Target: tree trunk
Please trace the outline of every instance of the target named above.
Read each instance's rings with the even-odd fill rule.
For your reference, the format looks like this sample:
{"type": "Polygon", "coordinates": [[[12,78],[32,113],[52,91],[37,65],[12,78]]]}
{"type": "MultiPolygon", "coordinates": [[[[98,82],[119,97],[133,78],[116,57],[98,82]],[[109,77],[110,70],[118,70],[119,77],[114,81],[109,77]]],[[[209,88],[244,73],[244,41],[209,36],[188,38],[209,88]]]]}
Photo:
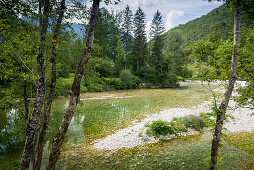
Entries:
{"type": "Polygon", "coordinates": [[[43,146],[47,129],[48,129],[49,117],[50,117],[51,107],[54,96],[56,81],[56,59],[57,55],[56,52],[56,48],[57,38],[59,33],[62,20],[64,15],[65,5],[65,0],[62,0],[61,3],[60,10],[56,26],[54,30],[53,36],[52,47],[52,57],[51,61],[52,65],[51,72],[52,70],[52,77],[51,81],[50,92],[46,107],[43,119],[43,122],[42,129],[39,135],[38,145],[36,149],[37,153],[37,157],[36,162],[34,168],[36,170],[40,170],[43,152],[43,146]]]}
{"type": "Polygon", "coordinates": [[[37,88],[33,112],[30,119],[29,118],[28,125],[26,131],[26,139],[24,148],[21,160],[19,170],[24,170],[29,169],[30,161],[33,154],[34,149],[35,137],[40,116],[45,94],[45,76],[44,74],[45,70],[44,63],[43,50],[45,45],[47,28],[48,28],[48,21],[49,3],[50,5],[49,0],[45,0],[44,5],[43,18],[41,19],[40,26],[40,41],[38,53],[37,58],[37,69],[38,75],[37,88]]]}
{"type": "Polygon", "coordinates": [[[139,71],[139,66],[140,62],[139,64],[139,58],[137,58],[137,62],[136,65],[137,63],[136,71],[139,71]]]}
{"type": "Polygon", "coordinates": [[[26,125],[26,130],[28,126],[29,114],[29,101],[27,97],[27,88],[26,79],[24,82],[23,91],[23,95],[24,101],[25,111],[26,125]]]}
{"type": "Polygon", "coordinates": [[[70,123],[76,108],[76,107],[80,93],[80,84],[82,77],[84,71],[87,63],[90,57],[91,48],[93,43],[94,37],[94,33],[96,26],[98,16],[98,12],[100,0],[93,0],[93,3],[91,16],[89,26],[88,34],[85,47],[83,56],[80,62],[76,72],[74,81],[73,82],[72,87],[70,91],[70,102],[67,111],[56,135],[53,141],[52,148],[50,155],[48,164],[46,169],[55,169],[55,166],[58,158],[60,154],[60,148],[64,140],[65,133],[67,132],[70,123]]]}
{"type": "Polygon", "coordinates": [[[216,170],[217,168],[217,159],[219,143],[224,119],[227,107],[228,107],[229,101],[231,97],[235,82],[237,78],[236,74],[237,62],[239,48],[240,40],[240,18],[241,4],[241,0],[236,0],[235,8],[234,21],[234,45],[232,59],[231,64],[231,68],[228,85],[221,104],[217,112],[217,116],[215,128],[214,133],[211,150],[211,155],[210,170],[216,170]]]}

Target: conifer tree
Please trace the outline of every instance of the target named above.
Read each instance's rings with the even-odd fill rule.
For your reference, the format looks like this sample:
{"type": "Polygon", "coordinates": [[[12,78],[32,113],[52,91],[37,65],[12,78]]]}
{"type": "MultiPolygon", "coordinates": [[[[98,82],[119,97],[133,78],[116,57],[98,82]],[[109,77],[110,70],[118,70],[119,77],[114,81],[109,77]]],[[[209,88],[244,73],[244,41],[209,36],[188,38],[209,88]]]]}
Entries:
{"type": "MultiPolygon", "coordinates": [[[[132,36],[133,24],[133,15],[132,11],[128,5],[127,5],[125,9],[122,11],[123,19],[122,27],[123,33],[122,40],[124,52],[125,60],[124,58],[125,62],[128,58],[129,59],[131,52],[131,46],[133,38],[132,36]]],[[[125,68],[127,64],[128,63],[125,63],[125,68]]]]}
{"type": "Polygon", "coordinates": [[[165,65],[163,55],[164,42],[164,38],[162,34],[165,30],[164,24],[162,20],[162,16],[158,9],[154,15],[154,16],[151,27],[150,35],[153,40],[152,53],[152,57],[150,61],[154,64],[155,71],[158,79],[157,80],[158,83],[162,84],[163,80],[163,79],[167,78],[165,76],[165,74],[167,71],[167,65],[165,65]]]}
{"type": "Polygon", "coordinates": [[[135,14],[134,21],[134,40],[132,46],[133,65],[136,69],[136,71],[139,71],[140,67],[140,66],[144,65],[144,63],[146,51],[147,45],[146,47],[146,42],[145,23],[145,14],[141,8],[139,7],[135,14]]]}

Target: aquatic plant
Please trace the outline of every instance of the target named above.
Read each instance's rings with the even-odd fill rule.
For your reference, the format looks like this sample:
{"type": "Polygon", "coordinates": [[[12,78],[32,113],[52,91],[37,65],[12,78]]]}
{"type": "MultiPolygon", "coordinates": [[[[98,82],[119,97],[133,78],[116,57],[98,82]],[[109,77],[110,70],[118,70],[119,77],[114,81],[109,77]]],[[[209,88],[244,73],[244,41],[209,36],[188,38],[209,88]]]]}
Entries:
{"type": "Polygon", "coordinates": [[[155,120],[157,121],[154,121],[150,124],[147,123],[145,126],[145,127],[149,127],[148,128],[146,133],[151,136],[151,135],[157,138],[161,136],[171,135],[173,134],[177,136],[178,134],[183,132],[187,132],[187,129],[182,126],[171,126],[169,122],[159,120],[155,120]]]}
{"type": "Polygon", "coordinates": [[[188,115],[183,117],[178,118],[174,118],[171,123],[171,125],[184,125],[184,127],[194,129],[198,131],[204,130],[202,129],[205,127],[205,123],[201,117],[194,115],[188,115]]]}

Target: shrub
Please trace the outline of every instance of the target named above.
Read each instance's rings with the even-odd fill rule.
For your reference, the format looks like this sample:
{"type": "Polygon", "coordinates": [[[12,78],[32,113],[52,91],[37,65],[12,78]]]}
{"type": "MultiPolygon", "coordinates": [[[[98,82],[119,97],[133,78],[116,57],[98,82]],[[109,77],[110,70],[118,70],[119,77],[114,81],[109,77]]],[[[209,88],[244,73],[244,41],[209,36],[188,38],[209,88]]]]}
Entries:
{"type": "Polygon", "coordinates": [[[110,77],[114,75],[114,64],[111,60],[103,58],[93,57],[88,61],[84,74],[84,75],[82,79],[82,85],[88,88],[89,91],[101,91],[102,87],[97,86],[99,85],[103,86],[101,85],[105,82],[103,82],[103,77],[110,77]]]}
{"type": "Polygon", "coordinates": [[[204,123],[204,126],[207,127],[214,127],[216,122],[216,113],[214,112],[210,112],[212,113],[201,113],[200,112],[199,117],[201,117],[204,123]]]}
{"type": "Polygon", "coordinates": [[[174,126],[175,134],[178,135],[180,133],[184,132],[188,132],[187,128],[186,128],[182,126],[174,126]]]}
{"type": "Polygon", "coordinates": [[[99,92],[104,91],[101,89],[103,88],[94,84],[89,84],[87,87],[88,91],[91,92],[99,92]]]}
{"type": "Polygon", "coordinates": [[[138,76],[141,80],[147,83],[153,83],[153,85],[156,81],[156,78],[157,76],[154,69],[149,67],[145,67],[145,65],[143,68],[142,66],[138,72],[134,72],[134,74],[138,76]]]}
{"type": "Polygon", "coordinates": [[[61,78],[57,79],[57,83],[55,89],[55,96],[68,96],[74,79],[74,75],[72,76],[71,74],[71,77],[67,78],[61,78]]]}
{"type": "Polygon", "coordinates": [[[140,85],[141,81],[138,77],[133,75],[131,71],[127,69],[123,70],[120,73],[120,78],[122,82],[122,87],[125,89],[137,88],[140,85]]]}
{"type": "Polygon", "coordinates": [[[155,121],[154,120],[151,124],[147,124],[144,126],[148,127],[147,133],[148,135],[152,135],[156,137],[163,136],[170,134],[175,134],[175,132],[174,128],[170,126],[168,122],[163,121],[159,120],[155,121]]]}
{"type": "Polygon", "coordinates": [[[139,77],[133,75],[131,81],[131,88],[138,88],[141,83],[141,79],[140,81],[139,77]]]}
{"type": "Polygon", "coordinates": [[[174,73],[168,72],[166,75],[165,81],[164,79],[163,82],[164,86],[171,87],[179,87],[179,80],[178,80],[176,75],[174,73]]]}
{"type": "MultiPolygon", "coordinates": [[[[70,77],[66,78],[63,78],[61,77],[57,79],[57,84],[55,88],[55,96],[63,96],[67,97],[69,94],[69,92],[73,83],[74,79],[74,74],[70,74],[70,77]]],[[[80,91],[82,93],[84,93],[88,91],[88,89],[81,84],[80,91]]]]}
{"type": "Polygon", "coordinates": [[[87,65],[87,69],[91,69],[95,71],[95,72],[99,74],[100,77],[110,77],[114,75],[114,62],[109,59],[106,58],[92,57],[89,61],[87,65]]]}
{"type": "Polygon", "coordinates": [[[173,123],[177,125],[181,124],[185,126],[186,128],[190,128],[194,129],[198,131],[200,131],[205,127],[205,123],[202,118],[201,118],[198,116],[193,115],[189,115],[187,116],[186,116],[178,118],[173,119],[172,123],[173,125],[173,123]]]}
{"type": "Polygon", "coordinates": [[[122,87],[122,82],[120,78],[104,78],[104,81],[107,86],[107,89],[113,89],[111,88],[117,89],[121,89],[122,87]]]}
{"type": "Polygon", "coordinates": [[[88,92],[88,89],[85,87],[81,85],[80,92],[80,93],[84,93],[88,92]]]}
{"type": "Polygon", "coordinates": [[[177,80],[180,81],[184,81],[185,79],[183,77],[179,76],[177,76],[177,80]]]}

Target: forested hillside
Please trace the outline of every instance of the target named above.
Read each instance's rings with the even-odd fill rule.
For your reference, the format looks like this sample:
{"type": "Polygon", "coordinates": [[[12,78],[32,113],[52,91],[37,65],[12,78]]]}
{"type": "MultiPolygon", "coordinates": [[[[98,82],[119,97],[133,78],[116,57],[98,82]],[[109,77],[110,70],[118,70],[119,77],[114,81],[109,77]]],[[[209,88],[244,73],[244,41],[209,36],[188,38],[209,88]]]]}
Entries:
{"type": "Polygon", "coordinates": [[[233,13],[229,11],[231,10],[225,5],[223,5],[218,8],[201,17],[191,21],[187,23],[174,28],[170,30],[166,33],[168,35],[172,33],[170,32],[178,31],[182,33],[185,38],[186,36],[186,44],[188,44],[192,42],[206,38],[207,35],[213,31],[218,31],[221,35],[224,39],[225,38],[232,32],[233,26],[233,13]]]}
{"type": "MultiPolygon", "coordinates": [[[[201,17],[193,20],[185,24],[179,25],[179,26],[172,29],[165,33],[167,37],[171,37],[172,35],[176,33],[181,34],[185,41],[183,46],[186,46],[193,42],[200,40],[205,39],[209,33],[213,32],[217,32],[220,36],[222,38],[227,40],[228,36],[232,36],[233,34],[233,24],[234,26],[233,14],[232,9],[231,9],[225,5],[223,5],[218,8],[213,10],[206,15],[204,15],[201,17]]],[[[248,19],[243,17],[242,20],[241,25],[243,26],[247,26],[253,24],[253,19],[252,21],[248,19]]],[[[169,40],[170,42],[170,38],[168,38],[169,40]]]]}

